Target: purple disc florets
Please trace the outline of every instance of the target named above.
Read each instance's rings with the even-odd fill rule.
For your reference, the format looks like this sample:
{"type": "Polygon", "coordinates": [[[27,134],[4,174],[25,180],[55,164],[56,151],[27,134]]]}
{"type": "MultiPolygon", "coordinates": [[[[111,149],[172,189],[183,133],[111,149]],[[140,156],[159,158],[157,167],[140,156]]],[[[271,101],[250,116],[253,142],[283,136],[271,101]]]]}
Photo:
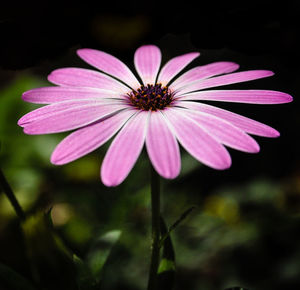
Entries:
{"type": "Polygon", "coordinates": [[[128,94],[130,104],[139,109],[147,111],[152,110],[150,111],[162,110],[171,104],[173,100],[173,95],[171,91],[167,86],[163,86],[160,84],[151,85],[153,84],[149,84],[146,86],[142,85],[141,87],[136,90],[134,90],[128,94]]]}

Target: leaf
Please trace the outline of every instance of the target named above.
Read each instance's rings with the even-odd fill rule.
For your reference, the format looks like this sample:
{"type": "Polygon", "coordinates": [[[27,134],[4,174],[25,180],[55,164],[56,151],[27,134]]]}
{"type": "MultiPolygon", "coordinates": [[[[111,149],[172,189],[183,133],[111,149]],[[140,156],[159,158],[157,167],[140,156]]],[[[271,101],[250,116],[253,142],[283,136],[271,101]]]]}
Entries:
{"type": "Polygon", "coordinates": [[[74,289],[75,285],[75,281],[76,270],[72,258],[72,253],[65,245],[62,239],[55,232],[51,224],[51,211],[45,213],[40,211],[26,217],[28,218],[22,223],[22,227],[26,250],[30,265],[30,269],[35,282],[41,288],[47,285],[48,288],[54,287],[58,288],[58,284],[63,289],[74,289]],[[64,273],[64,276],[62,280],[62,273],[64,273]]]}
{"type": "Polygon", "coordinates": [[[174,261],[164,258],[163,258],[160,263],[158,271],[158,274],[162,274],[164,272],[171,271],[175,271],[176,269],[174,261]]]}
{"type": "Polygon", "coordinates": [[[163,249],[161,262],[160,262],[158,270],[158,282],[159,290],[169,290],[173,289],[174,285],[175,275],[176,270],[175,257],[175,253],[171,239],[170,235],[165,236],[168,232],[168,231],[167,227],[163,218],[161,216],[160,221],[161,235],[166,237],[164,240],[163,245],[163,249]]]}
{"type": "Polygon", "coordinates": [[[94,286],[96,283],[93,278],[91,272],[89,268],[83,260],[77,256],[78,255],[73,254],[73,260],[77,270],[77,281],[78,289],[81,290],[81,289],[84,290],[94,289],[94,286]]]}
{"type": "Polygon", "coordinates": [[[170,234],[183,220],[187,218],[187,216],[197,207],[193,206],[183,212],[179,218],[179,219],[176,220],[172,226],[171,225],[168,231],[167,229],[163,235],[162,233],[162,237],[160,241],[160,247],[162,246],[164,242],[170,234]]]}
{"type": "Polygon", "coordinates": [[[18,273],[6,265],[0,263],[0,278],[1,284],[0,286],[4,286],[8,288],[8,289],[17,290],[36,290],[33,286],[28,280],[18,273]]]}
{"type": "Polygon", "coordinates": [[[119,239],[121,234],[121,231],[117,230],[112,230],[114,231],[110,231],[96,239],[87,256],[85,260],[85,261],[89,268],[93,277],[97,283],[99,282],[101,278],[101,274],[104,264],[105,264],[110,253],[112,248],[119,239]]]}
{"type": "Polygon", "coordinates": [[[87,256],[84,260],[74,254],[72,258],[76,268],[77,272],[77,284],[79,290],[93,290],[100,289],[100,285],[102,269],[105,264],[113,246],[119,239],[122,232],[118,230],[107,232],[107,233],[97,238],[94,242],[87,256]]]}
{"type": "Polygon", "coordinates": [[[185,211],[183,213],[179,218],[169,229],[169,233],[173,230],[187,217],[187,216],[197,207],[193,206],[189,208],[185,211]]]}

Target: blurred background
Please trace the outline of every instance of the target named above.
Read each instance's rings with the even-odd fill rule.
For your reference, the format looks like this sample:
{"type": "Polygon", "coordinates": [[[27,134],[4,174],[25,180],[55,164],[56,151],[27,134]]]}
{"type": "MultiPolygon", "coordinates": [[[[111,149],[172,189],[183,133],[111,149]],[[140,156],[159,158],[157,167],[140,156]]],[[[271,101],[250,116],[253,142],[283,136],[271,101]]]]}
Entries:
{"type": "Polygon", "coordinates": [[[176,257],[175,290],[214,290],[240,286],[250,289],[265,290],[300,289],[300,214],[299,100],[299,37],[300,5],[298,1],[270,2],[266,1],[207,3],[185,1],[181,3],[151,2],[94,3],[87,1],[39,2],[28,1],[18,4],[8,4],[0,10],[0,138],[1,144],[0,165],[20,203],[28,215],[27,222],[20,224],[4,193],[0,192],[0,289],[78,289],[77,281],[85,279],[84,268],[80,274],[72,259],[80,265],[89,260],[97,244],[100,250],[100,255],[101,289],[146,289],[150,252],[150,220],[149,163],[144,152],[125,182],[116,188],[105,188],[99,178],[100,165],[110,142],[89,155],[67,165],[56,167],[49,160],[52,150],[66,134],[26,136],[17,125],[17,120],[24,114],[39,106],[21,101],[21,94],[28,89],[49,85],[46,77],[52,70],[62,67],[89,67],[75,55],[78,48],[88,47],[105,51],[117,56],[133,69],[133,53],[138,46],[153,43],[161,48],[164,62],[177,55],[192,51],[200,51],[201,55],[190,67],[216,61],[233,61],[240,64],[240,70],[267,69],[276,72],[274,77],[225,87],[229,88],[281,90],[294,96],[294,103],[279,105],[215,104],[272,126],[281,132],[281,137],[277,139],[255,137],[261,146],[260,154],[247,154],[230,150],[234,165],[228,170],[219,172],[203,166],[182,150],[182,172],[176,180],[162,182],[162,212],[167,224],[171,225],[188,207],[195,206],[193,212],[171,235],[176,257]]]}

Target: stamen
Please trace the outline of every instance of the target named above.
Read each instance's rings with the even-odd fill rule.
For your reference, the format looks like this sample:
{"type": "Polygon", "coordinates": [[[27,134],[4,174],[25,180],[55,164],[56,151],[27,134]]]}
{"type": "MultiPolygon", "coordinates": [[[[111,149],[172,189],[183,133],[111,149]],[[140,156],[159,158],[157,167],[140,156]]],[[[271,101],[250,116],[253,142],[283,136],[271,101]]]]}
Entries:
{"type": "Polygon", "coordinates": [[[128,92],[128,97],[130,104],[139,109],[147,111],[151,110],[152,111],[162,110],[171,104],[173,100],[173,95],[171,91],[167,86],[163,86],[160,84],[151,85],[153,84],[147,84],[147,86],[142,85],[140,88],[129,93],[128,92]]]}

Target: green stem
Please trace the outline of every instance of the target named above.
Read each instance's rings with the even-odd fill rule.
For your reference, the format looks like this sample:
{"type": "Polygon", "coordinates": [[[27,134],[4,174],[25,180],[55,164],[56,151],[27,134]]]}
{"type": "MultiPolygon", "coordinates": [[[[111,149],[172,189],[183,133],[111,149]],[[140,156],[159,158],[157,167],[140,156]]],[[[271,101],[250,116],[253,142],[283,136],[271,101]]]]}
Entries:
{"type": "Polygon", "coordinates": [[[15,211],[20,220],[23,221],[25,220],[25,214],[19,203],[16,198],[4,174],[0,168],[0,186],[1,186],[3,191],[7,197],[15,211]]]}
{"type": "Polygon", "coordinates": [[[160,249],[159,245],[160,239],[160,177],[151,165],[151,200],[152,222],[152,249],[150,267],[148,285],[147,290],[157,290],[157,275],[159,263],[160,255],[160,249]]]}

